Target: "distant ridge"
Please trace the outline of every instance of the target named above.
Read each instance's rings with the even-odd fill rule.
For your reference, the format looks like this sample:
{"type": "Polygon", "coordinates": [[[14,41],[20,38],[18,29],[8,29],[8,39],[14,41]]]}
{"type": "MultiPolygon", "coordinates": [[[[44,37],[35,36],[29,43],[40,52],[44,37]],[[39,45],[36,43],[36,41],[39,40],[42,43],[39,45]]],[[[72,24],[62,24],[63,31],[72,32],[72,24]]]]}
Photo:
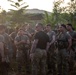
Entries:
{"type": "MultiPolygon", "coordinates": [[[[45,14],[45,10],[35,9],[26,9],[25,13],[32,14],[45,14]]],[[[49,15],[51,12],[46,11],[48,12],[49,15]]]]}

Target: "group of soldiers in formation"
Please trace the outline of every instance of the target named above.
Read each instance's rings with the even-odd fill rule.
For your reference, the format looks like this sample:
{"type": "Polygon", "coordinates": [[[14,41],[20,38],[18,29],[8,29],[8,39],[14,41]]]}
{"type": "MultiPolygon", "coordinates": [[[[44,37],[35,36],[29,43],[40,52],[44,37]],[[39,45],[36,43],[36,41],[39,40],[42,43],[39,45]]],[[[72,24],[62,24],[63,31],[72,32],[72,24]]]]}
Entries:
{"type": "Polygon", "coordinates": [[[64,24],[59,25],[56,29],[53,29],[50,24],[48,24],[44,27],[45,26],[41,23],[38,23],[34,26],[36,27],[30,27],[30,25],[29,24],[21,26],[22,27],[18,27],[10,34],[9,35],[6,31],[7,27],[3,25],[0,25],[0,75],[8,75],[9,69],[10,66],[12,62],[17,62],[17,75],[21,75],[22,70],[23,66],[25,71],[26,71],[25,75],[69,75],[69,72],[73,71],[76,59],[76,32],[73,28],[72,24],[68,24],[64,25],[64,24]]]}

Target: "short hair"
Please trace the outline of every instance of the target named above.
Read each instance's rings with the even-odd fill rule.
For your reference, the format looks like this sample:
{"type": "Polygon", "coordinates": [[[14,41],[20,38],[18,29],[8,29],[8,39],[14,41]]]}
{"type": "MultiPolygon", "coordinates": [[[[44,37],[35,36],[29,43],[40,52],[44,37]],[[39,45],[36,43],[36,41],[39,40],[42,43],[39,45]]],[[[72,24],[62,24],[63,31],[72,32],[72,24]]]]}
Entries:
{"type": "Polygon", "coordinates": [[[73,24],[68,23],[67,25],[69,26],[74,30],[75,30],[72,25],[73,24]]]}
{"type": "Polygon", "coordinates": [[[64,24],[62,24],[60,25],[66,29],[66,25],[64,24]]]}
{"type": "Polygon", "coordinates": [[[25,31],[21,28],[19,28],[18,31],[23,30],[21,31],[25,31]]]}
{"type": "Polygon", "coordinates": [[[39,26],[43,28],[43,24],[41,23],[37,23],[36,26],[39,26]]]}
{"type": "Polygon", "coordinates": [[[67,25],[72,27],[72,24],[68,23],[67,25]]]}
{"type": "Polygon", "coordinates": [[[47,24],[46,26],[50,26],[51,28],[51,24],[47,24]]]}

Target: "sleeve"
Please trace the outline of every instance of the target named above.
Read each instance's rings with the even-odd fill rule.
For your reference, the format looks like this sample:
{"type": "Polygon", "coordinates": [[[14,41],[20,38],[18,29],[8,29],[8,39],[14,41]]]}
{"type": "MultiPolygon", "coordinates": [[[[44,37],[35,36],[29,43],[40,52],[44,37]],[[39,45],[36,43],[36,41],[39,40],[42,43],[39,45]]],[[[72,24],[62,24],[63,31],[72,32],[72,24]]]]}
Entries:
{"type": "Polygon", "coordinates": [[[34,37],[34,39],[39,39],[39,34],[37,32],[34,37]]]}
{"type": "Polygon", "coordinates": [[[4,37],[2,36],[0,36],[0,42],[4,42],[4,37]]]}
{"type": "Polygon", "coordinates": [[[15,41],[19,42],[17,41],[19,41],[19,37],[17,35],[15,38],[15,41]]]}
{"type": "Polygon", "coordinates": [[[8,45],[10,41],[10,38],[8,34],[6,34],[5,41],[8,45]]]}
{"type": "Polygon", "coordinates": [[[76,39],[76,31],[74,34],[74,38],[76,39]]]}
{"type": "Polygon", "coordinates": [[[53,36],[57,36],[56,35],[54,31],[52,31],[49,37],[50,41],[54,40],[53,39],[53,36]]]}
{"type": "Polygon", "coordinates": [[[67,33],[66,37],[67,39],[71,39],[71,38],[70,34],[67,33]]]}
{"type": "Polygon", "coordinates": [[[22,36],[21,40],[25,40],[25,41],[29,39],[27,35],[23,36],[22,36]]]}
{"type": "Polygon", "coordinates": [[[14,36],[14,32],[13,32],[9,35],[13,40],[14,36]]]}
{"type": "Polygon", "coordinates": [[[56,36],[55,35],[57,34],[53,31],[52,35],[56,36]]]}

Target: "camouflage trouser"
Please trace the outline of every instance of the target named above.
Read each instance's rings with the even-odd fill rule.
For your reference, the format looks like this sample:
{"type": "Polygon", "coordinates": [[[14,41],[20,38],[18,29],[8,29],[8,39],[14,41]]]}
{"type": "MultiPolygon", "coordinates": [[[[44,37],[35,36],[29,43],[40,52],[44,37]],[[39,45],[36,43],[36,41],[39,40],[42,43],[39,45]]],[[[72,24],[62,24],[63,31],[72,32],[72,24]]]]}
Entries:
{"type": "Polygon", "coordinates": [[[0,54],[0,75],[8,75],[9,67],[9,63],[5,61],[3,62],[2,63],[2,58],[0,54]]]}
{"type": "Polygon", "coordinates": [[[8,47],[7,45],[8,51],[8,56],[10,62],[13,58],[13,49],[11,45],[11,43],[8,47]]]}
{"type": "Polygon", "coordinates": [[[58,69],[58,75],[68,75],[69,66],[68,63],[69,52],[65,49],[60,49],[62,50],[58,50],[58,67],[57,65],[58,69]]]}
{"type": "Polygon", "coordinates": [[[22,67],[24,62],[23,55],[23,51],[21,50],[17,50],[16,56],[17,66],[18,72],[21,72],[22,67]]]}
{"type": "Polygon", "coordinates": [[[69,57],[70,55],[69,62],[69,72],[72,71],[73,71],[74,65],[74,64],[75,52],[72,50],[70,50],[69,57]]]}
{"type": "Polygon", "coordinates": [[[52,49],[53,50],[50,49],[47,53],[47,60],[48,70],[48,74],[53,73],[51,74],[56,75],[56,61],[57,63],[56,58],[56,52],[52,49]]]}
{"type": "Polygon", "coordinates": [[[46,75],[46,61],[47,55],[46,50],[38,49],[36,49],[34,53],[31,55],[33,55],[31,59],[32,69],[32,75],[39,75],[37,74],[42,75],[46,75]]]}
{"type": "Polygon", "coordinates": [[[76,46],[74,47],[75,51],[75,55],[74,59],[76,62],[76,46]]]}
{"type": "Polygon", "coordinates": [[[30,63],[30,59],[28,54],[28,50],[24,49],[25,50],[18,50],[17,53],[16,57],[17,59],[18,71],[21,72],[23,67],[27,73],[28,72],[29,72],[30,63]]]}
{"type": "Polygon", "coordinates": [[[26,73],[30,73],[31,68],[30,70],[31,63],[29,54],[29,50],[28,49],[24,49],[26,50],[23,50],[23,54],[24,62],[24,66],[26,70],[26,73]]]}

